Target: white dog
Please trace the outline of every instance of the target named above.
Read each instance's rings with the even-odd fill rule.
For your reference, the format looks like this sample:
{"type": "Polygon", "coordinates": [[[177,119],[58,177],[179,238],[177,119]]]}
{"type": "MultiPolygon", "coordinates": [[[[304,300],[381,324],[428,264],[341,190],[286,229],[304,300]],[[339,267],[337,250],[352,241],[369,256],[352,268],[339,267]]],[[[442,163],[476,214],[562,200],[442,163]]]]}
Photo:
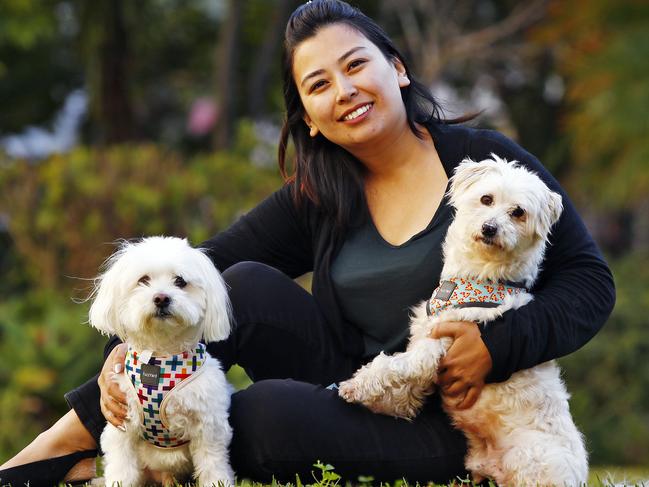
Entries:
{"type": "Polygon", "coordinates": [[[95,297],[90,310],[90,324],[106,334],[115,334],[129,345],[124,373],[114,376],[128,400],[128,418],[124,432],[108,423],[101,436],[101,446],[105,454],[105,485],[126,487],[145,485],[144,467],[164,473],[165,482],[193,474],[200,486],[234,485],[234,475],[229,463],[229,446],[232,434],[228,419],[231,390],[218,361],[210,357],[199,340],[214,341],[225,339],[229,335],[231,313],[226,287],[215,267],[203,251],[190,247],[186,240],[168,237],[149,237],[137,243],[125,243],[108,261],[106,272],[98,278],[95,297]]]}
{"type": "MultiPolygon", "coordinates": [[[[451,180],[449,198],[457,213],[443,244],[444,262],[440,282],[431,299],[415,308],[410,327],[410,339],[406,352],[389,356],[381,354],[358,371],[353,378],[341,384],[339,393],[345,400],[363,404],[375,412],[411,419],[419,412],[425,396],[433,392],[439,361],[452,343],[450,338],[430,339],[430,333],[438,323],[450,321],[469,321],[486,323],[502,315],[505,311],[523,306],[533,299],[527,291],[537,277],[551,226],[557,221],[562,210],[561,196],[553,192],[534,174],[493,154],[492,158],[478,163],[467,159],[460,164],[451,180]]],[[[568,395],[555,362],[551,361],[514,374],[506,382],[486,385],[476,403],[469,409],[459,411],[449,399],[442,402],[454,423],[467,437],[469,450],[464,464],[477,482],[488,476],[500,485],[581,485],[587,481],[588,463],[582,436],[574,424],[569,411],[568,395]]]]}

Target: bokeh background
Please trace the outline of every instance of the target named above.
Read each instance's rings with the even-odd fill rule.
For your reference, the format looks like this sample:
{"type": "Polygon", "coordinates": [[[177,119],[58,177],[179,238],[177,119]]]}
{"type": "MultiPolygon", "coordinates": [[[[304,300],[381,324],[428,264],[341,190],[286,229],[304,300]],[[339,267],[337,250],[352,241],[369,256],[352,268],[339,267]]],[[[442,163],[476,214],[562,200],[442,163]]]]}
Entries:
{"type": "MultiPolygon", "coordinates": [[[[62,393],[87,379],[102,363],[103,339],[85,324],[88,304],[84,302],[101,262],[112,252],[114,240],[161,233],[189,237],[195,244],[221,230],[283,183],[274,162],[282,115],[280,58],[283,29],[288,15],[299,3],[289,0],[1,0],[0,9],[0,462],[9,457],[67,410],[62,393]]],[[[482,110],[474,125],[498,129],[538,156],[567,189],[613,268],[618,288],[617,307],[603,331],[580,351],[560,360],[572,395],[572,412],[587,438],[592,464],[649,467],[649,56],[649,3],[642,0],[358,0],[351,2],[379,21],[402,49],[414,70],[445,106],[447,117],[482,110]]],[[[232,380],[243,384],[239,373],[232,380]]]]}

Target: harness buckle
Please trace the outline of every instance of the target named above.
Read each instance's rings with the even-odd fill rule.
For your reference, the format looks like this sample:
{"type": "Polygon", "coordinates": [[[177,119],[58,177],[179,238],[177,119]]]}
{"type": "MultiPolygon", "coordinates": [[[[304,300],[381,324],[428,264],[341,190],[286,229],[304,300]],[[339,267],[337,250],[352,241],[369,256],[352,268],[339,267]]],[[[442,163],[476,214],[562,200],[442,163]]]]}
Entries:
{"type": "Polygon", "coordinates": [[[457,288],[457,284],[451,281],[442,281],[433,298],[442,301],[448,301],[452,295],[453,291],[457,288]]]}

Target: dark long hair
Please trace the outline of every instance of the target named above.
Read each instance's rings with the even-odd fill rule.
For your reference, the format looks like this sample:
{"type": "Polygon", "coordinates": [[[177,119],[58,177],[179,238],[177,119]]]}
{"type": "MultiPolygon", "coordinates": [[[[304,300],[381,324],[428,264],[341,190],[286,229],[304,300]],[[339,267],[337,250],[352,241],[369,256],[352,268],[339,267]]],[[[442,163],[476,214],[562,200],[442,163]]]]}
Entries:
{"type": "Polygon", "coordinates": [[[410,84],[400,90],[405,107],[409,128],[421,139],[424,135],[416,124],[427,126],[434,123],[457,123],[465,121],[473,117],[448,120],[443,120],[441,107],[425,86],[414,79],[404,58],[382,28],[359,10],[340,0],[313,0],[300,6],[291,15],[286,26],[283,59],[283,83],[286,115],[281,132],[278,153],[279,166],[284,178],[294,184],[294,197],[298,205],[306,198],[310,200],[329,217],[333,219],[338,230],[343,230],[353,223],[355,218],[364,214],[364,166],[346,150],[328,140],[321,134],[311,137],[303,118],[305,113],[293,75],[293,58],[295,50],[299,44],[315,35],[321,28],[336,23],[348,25],[363,35],[380,49],[387,60],[399,59],[405,68],[410,84]],[[286,160],[289,137],[293,140],[296,152],[292,175],[288,173],[286,160]]]}

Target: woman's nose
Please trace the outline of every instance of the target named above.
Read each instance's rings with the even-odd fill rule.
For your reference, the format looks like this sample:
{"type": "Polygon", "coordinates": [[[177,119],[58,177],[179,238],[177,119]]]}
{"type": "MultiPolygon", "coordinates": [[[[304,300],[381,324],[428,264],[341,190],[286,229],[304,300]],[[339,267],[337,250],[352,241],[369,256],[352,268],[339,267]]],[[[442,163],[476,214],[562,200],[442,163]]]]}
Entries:
{"type": "Polygon", "coordinates": [[[341,77],[338,82],[337,103],[340,104],[348,102],[357,94],[357,90],[351,80],[345,77],[341,77]]]}

